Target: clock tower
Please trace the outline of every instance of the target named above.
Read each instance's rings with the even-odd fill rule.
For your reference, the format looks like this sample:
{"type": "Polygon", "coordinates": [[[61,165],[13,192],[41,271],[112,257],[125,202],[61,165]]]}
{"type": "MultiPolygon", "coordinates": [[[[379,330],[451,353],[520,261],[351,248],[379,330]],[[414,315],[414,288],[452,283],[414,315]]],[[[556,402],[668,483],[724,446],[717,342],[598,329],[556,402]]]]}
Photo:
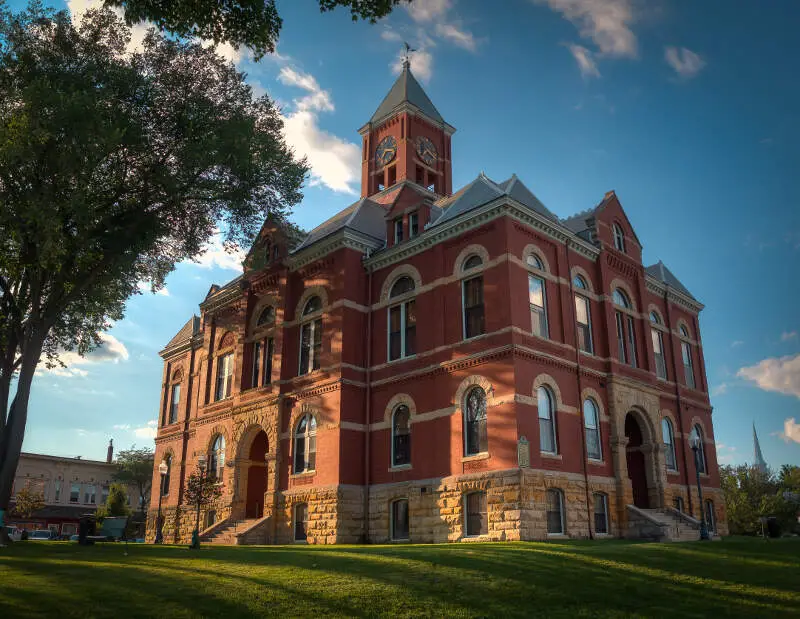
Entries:
{"type": "Polygon", "coordinates": [[[404,181],[410,181],[440,196],[450,195],[452,191],[451,152],[451,137],[456,128],[446,123],[410,70],[410,65],[407,57],[403,62],[400,75],[369,121],[358,131],[362,136],[362,174],[361,197],[368,197],[404,181]]]}

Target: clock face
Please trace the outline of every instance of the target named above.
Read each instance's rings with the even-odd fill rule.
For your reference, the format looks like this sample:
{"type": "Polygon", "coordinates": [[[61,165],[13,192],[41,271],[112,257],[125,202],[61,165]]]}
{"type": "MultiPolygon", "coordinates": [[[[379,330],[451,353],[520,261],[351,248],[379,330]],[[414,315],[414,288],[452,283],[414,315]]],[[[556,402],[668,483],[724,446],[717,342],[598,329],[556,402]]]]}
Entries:
{"type": "Polygon", "coordinates": [[[375,154],[375,162],[377,167],[381,167],[384,166],[390,162],[395,158],[397,151],[397,144],[395,138],[391,136],[387,136],[381,140],[376,149],[375,154]]]}
{"type": "Polygon", "coordinates": [[[437,151],[433,143],[428,137],[421,136],[416,139],[416,147],[417,153],[421,160],[430,166],[433,166],[436,162],[438,155],[437,151]]]}

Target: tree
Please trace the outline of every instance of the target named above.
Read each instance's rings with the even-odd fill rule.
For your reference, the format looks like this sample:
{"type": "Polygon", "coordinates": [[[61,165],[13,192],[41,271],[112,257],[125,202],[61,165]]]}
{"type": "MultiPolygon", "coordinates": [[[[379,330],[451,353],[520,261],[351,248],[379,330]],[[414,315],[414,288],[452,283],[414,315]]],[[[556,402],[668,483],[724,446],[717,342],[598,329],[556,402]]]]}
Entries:
{"type": "Polygon", "coordinates": [[[783,488],[772,471],[763,471],[748,465],[720,467],[721,488],[725,497],[729,530],[732,534],[749,535],[759,535],[762,529],[761,517],[776,517],[784,530],[793,528],[794,508],[784,496],[783,488]]]}
{"type": "Polygon", "coordinates": [[[98,522],[107,517],[120,517],[129,515],[130,511],[128,504],[128,499],[126,487],[120,483],[115,483],[110,486],[108,496],[104,505],[97,509],[95,514],[98,522]]]}
{"type": "Polygon", "coordinates": [[[151,449],[147,448],[136,449],[134,444],[130,449],[120,451],[115,462],[116,468],[113,478],[117,481],[136,486],[138,490],[140,510],[143,517],[146,509],[146,504],[150,489],[153,475],[154,455],[151,449]]]}
{"type": "Polygon", "coordinates": [[[190,474],[186,482],[186,489],[184,495],[184,504],[191,507],[200,508],[208,506],[214,503],[222,494],[220,487],[215,478],[206,474],[202,475],[199,467],[198,470],[190,474]]]}
{"type": "MultiPolygon", "coordinates": [[[[218,43],[229,43],[237,47],[242,45],[251,49],[258,60],[266,53],[273,53],[283,23],[275,6],[275,0],[105,0],[105,6],[121,7],[129,24],[148,20],[160,28],[181,36],[189,36],[212,40],[218,43]]],[[[373,23],[390,13],[401,2],[409,3],[413,0],[317,0],[321,12],[331,11],[339,6],[349,7],[353,22],[363,19],[373,23]]]]}
{"type": "Polygon", "coordinates": [[[36,492],[27,486],[25,486],[18,491],[15,498],[14,512],[19,516],[23,518],[29,518],[35,512],[41,509],[45,506],[44,498],[42,492],[36,492]]]}
{"type": "Polygon", "coordinates": [[[0,390],[0,513],[7,508],[27,419],[31,382],[41,358],[54,365],[60,351],[75,350],[82,355],[99,343],[100,333],[123,316],[124,303],[144,280],[157,290],[177,262],[196,257],[221,224],[226,244],[247,244],[268,216],[281,221],[302,196],[300,190],[308,168],[285,143],[279,111],[267,96],[257,98],[233,65],[198,44],[167,40],[151,29],[138,53],[126,54],[131,30],[108,9],[87,12],[78,26],[66,14],[33,3],[24,11],[12,14],[0,3],[0,390]]]}

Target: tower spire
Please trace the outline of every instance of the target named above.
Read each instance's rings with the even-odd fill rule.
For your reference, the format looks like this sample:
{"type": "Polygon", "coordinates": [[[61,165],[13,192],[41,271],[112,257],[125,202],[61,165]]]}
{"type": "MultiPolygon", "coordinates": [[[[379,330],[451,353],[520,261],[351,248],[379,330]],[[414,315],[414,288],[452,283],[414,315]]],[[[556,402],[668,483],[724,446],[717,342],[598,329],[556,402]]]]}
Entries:
{"type": "Polygon", "coordinates": [[[408,70],[410,67],[410,54],[418,50],[411,48],[408,42],[404,42],[404,52],[402,62],[402,66],[403,70],[408,70]]]}
{"type": "Polygon", "coordinates": [[[763,457],[754,423],[753,424],[753,431],[754,453],[754,467],[763,473],[767,472],[767,465],[763,457]]]}

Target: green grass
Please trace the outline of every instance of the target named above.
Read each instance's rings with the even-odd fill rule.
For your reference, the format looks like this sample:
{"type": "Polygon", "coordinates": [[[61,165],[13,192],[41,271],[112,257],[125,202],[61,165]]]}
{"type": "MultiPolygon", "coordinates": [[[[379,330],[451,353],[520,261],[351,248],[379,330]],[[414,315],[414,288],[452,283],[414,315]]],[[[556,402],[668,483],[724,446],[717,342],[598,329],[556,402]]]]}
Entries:
{"type": "Polygon", "coordinates": [[[634,543],[622,541],[585,542],[313,547],[204,547],[198,554],[183,547],[128,545],[103,543],[85,549],[74,543],[22,542],[0,550],[0,618],[37,617],[225,617],[280,616],[289,617],[339,616],[590,617],[800,617],[800,540],[730,539],[719,542],[679,544],[634,543]]]}

